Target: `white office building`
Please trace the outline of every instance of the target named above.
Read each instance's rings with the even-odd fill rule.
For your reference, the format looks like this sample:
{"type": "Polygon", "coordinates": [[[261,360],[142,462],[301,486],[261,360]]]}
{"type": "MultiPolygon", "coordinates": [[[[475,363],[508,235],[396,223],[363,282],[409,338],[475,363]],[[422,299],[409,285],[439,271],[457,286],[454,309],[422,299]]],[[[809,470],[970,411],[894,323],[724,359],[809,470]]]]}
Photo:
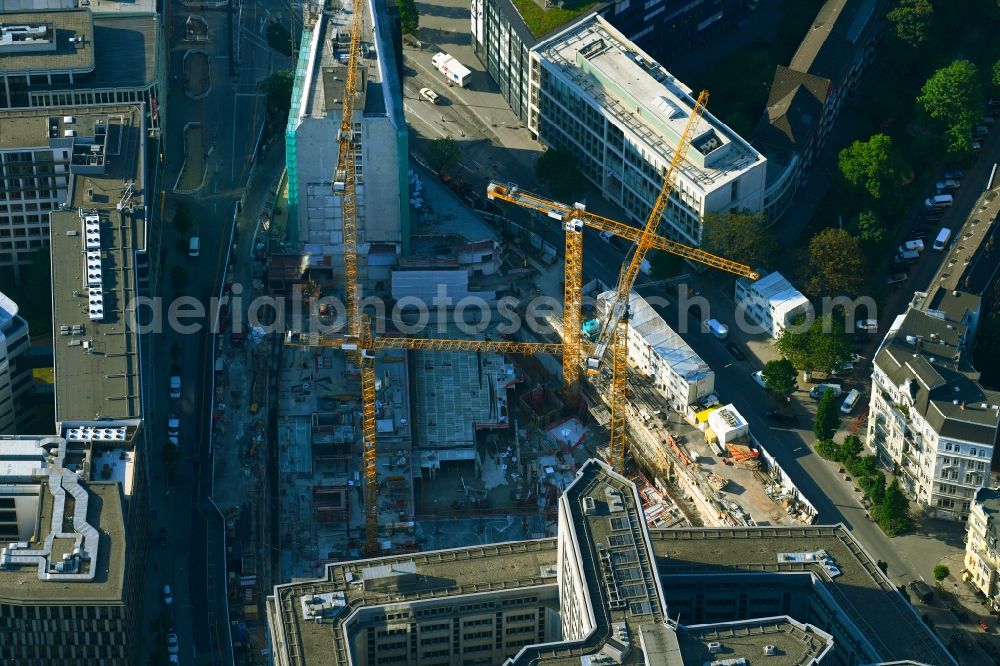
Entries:
{"type": "Polygon", "coordinates": [[[895,321],[875,357],[867,437],[868,445],[884,463],[898,469],[898,477],[906,492],[932,515],[945,519],[967,520],[976,490],[988,483],[1000,419],[1000,394],[983,388],[978,382],[978,374],[963,356],[967,345],[971,343],[966,331],[978,304],[978,297],[954,292],[949,295],[951,308],[927,311],[912,307],[895,321]]]}
{"type": "MultiPolygon", "coordinates": [[[[664,172],[672,160],[696,102],[692,91],[597,14],[536,45],[531,52],[532,64],[529,127],[546,145],[567,150],[577,156],[579,168],[606,198],[624,209],[631,223],[643,225],[662,186],[664,172]]],[[[754,214],[763,208],[766,160],[758,151],[707,111],[697,122],[691,143],[666,209],[660,233],[693,246],[701,243],[701,219],[706,213],[736,211],[754,214]]]]}
{"type": "Polygon", "coordinates": [[[18,305],[4,294],[0,292],[0,434],[18,434],[19,421],[24,422],[23,399],[32,386],[32,370],[27,358],[30,347],[29,333],[27,322],[18,315],[18,305]]]}
{"type": "MultiPolygon", "coordinates": [[[[337,174],[340,132],[351,16],[348,3],[337,3],[338,10],[316,15],[307,12],[297,64],[285,140],[288,187],[289,233],[294,252],[302,254],[301,263],[315,279],[342,282],[344,273],[343,188],[344,174],[337,174]]],[[[399,77],[392,45],[390,21],[381,0],[373,0],[365,4],[365,33],[373,43],[361,59],[351,122],[356,149],[354,169],[359,279],[368,287],[370,265],[376,273],[388,275],[384,266],[394,264],[399,253],[406,253],[409,240],[408,141],[399,77]]],[[[384,281],[373,276],[371,283],[384,281]]]]}
{"type": "Polygon", "coordinates": [[[736,282],[735,291],[736,301],[752,322],[760,326],[774,338],[778,338],[786,327],[799,317],[807,314],[811,308],[810,301],[779,273],[773,272],[755,281],[740,277],[736,282]]]}
{"type": "MultiPolygon", "coordinates": [[[[630,363],[652,379],[658,389],[670,403],[672,409],[683,412],[687,406],[714,392],[715,373],[655,311],[642,297],[632,292],[630,303],[631,317],[629,321],[628,350],[630,363]]],[[[615,292],[608,291],[599,296],[599,303],[605,307],[614,299],[615,292]]]]}

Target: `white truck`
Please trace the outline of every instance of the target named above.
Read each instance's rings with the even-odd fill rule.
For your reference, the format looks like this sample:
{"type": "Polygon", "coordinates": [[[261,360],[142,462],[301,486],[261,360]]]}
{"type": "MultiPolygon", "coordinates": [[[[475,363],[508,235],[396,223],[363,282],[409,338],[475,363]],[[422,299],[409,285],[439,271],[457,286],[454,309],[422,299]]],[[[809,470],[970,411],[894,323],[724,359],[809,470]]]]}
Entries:
{"type": "Polygon", "coordinates": [[[432,57],[432,63],[446,78],[450,84],[456,84],[461,87],[466,87],[472,72],[452,56],[443,52],[439,52],[432,57]]]}

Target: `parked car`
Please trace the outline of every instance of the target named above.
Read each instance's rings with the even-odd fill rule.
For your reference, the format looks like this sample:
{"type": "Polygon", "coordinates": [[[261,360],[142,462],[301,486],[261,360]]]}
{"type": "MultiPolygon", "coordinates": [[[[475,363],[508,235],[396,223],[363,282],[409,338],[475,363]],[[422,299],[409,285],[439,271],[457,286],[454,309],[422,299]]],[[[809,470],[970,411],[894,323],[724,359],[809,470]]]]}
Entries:
{"type": "Polygon", "coordinates": [[[728,343],[726,346],[727,351],[736,359],[742,361],[746,359],[745,355],[739,347],[733,343],[728,343]]]}
{"type": "Polygon", "coordinates": [[[756,371],[752,373],[752,377],[756,383],[762,387],[762,388],[766,389],[766,384],[764,379],[762,375],[762,371],[756,371]]]}
{"type": "Polygon", "coordinates": [[[421,88],[419,91],[420,96],[425,100],[433,104],[437,104],[439,100],[439,97],[436,92],[429,88],[421,88]]]}
{"type": "Polygon", "coordinates": [[[905,262],[910,262],[917,261],[920,257],[919,252],[915,251],[908,251],[897,254],[894,258],[894,263],[905,262]]]}
{"type": "Polygon", "coordinates": [[[891,273],[895,273],[904,272],[910,269],[910,264],[903,262],[894,262],[890,265],[889,269],[891,273]]]}
{"type": "Polygon", "coordinates": [[[945,180],[937,182],[936,186],[940,193],[946,193],[949,191],[959,188],[961,184],[959,180],[953,179],[945,179],[945,180]]]}
{"type": "Polygon", "coordinates": [[[954,614],[957,619],[964,622],[968,620],[968,614],[966,610],[957,604],[953,604],[949,606],[950,611],[954,614]]]}
{"type": "Polygon", "coordinates": [[[924,250],[924,243],[920,240],[912,239],[906,241],[898,247],[898,252],[901,253],[909,251],[915,251],[920,252],[924,250]]]}
{"type": "Polygon", "coordinates": [[[886,285],[890,286],[904,282],[908,279],[908,273],[902,272],[888,274],[885,280],[886,285]]]}
{"type": "Polygon", "coordinates": [[[984,124],[980,124],[973,129],[973,135],[979,138],[983,137],[988,135],[990,129],[988,125],[984,124]]]}
{"type": "Polygon", "coordinates": [[[915,231],[910,234],[913,239],[922,241],[926,240],[927,236],[927,231],[915,231]]]}
{"type": "Polygon", "coordinates": [[[180,420],[178,416],[174,414],[168,415],[167,428],[167,434],[168,440],[172,445],[177,446],[179,443],[179,432],[180,420]]]}
{"type": "Polygon", "coordinates": [[[167,634],[167,646],[168,654],[173,655],[177,655],[179,652],[179,647],[177,635],[172,632],[167,634]]]}
{"type": "Polygon", "coordinates": [[[178,375],[172,375],[169,380],[169,397],[172,399],[179,399],[181,396],[181,377],[178,375]]]}
{"type": "Polygon", "coordinates": [[[862,320],[855,321],[855,329],[865,330],[873,333],[877,331],[877,320],[871,319],[866,319],[862,320]]]}
{"type": "Polygon", "coordinates": [[[819,384],[811,388],[809,394],[812,399],[819,400],[824,395],[826,391],[831,391],[835,397],[839,397],[842,392],[842,388],[840,384],[825,383],[819,384]]]}
{"type": "Polygon", "coordinates": [[[776,409],[771,409],[766,412],[766,418],[777,421],[786,425],[794,425],[796,421],[796,417],[793,414],[776,409]]]}
{"type": "Polygon", "coordinates": [[[172,591],[170,585],[163,585],[163,600],[165,605],[171,605],[173,600],[172,591]]]}
{"type": "Polygon", "coordinates": [[[924,603],[929,603],[934,595],[933,589],[928,584],[921,580],[914,580],[910,582],[909,586],[911,590],[917,598],[919,600],[924,603]]]}
{"type": "Polygon", "coordinates": [[[951,170],[944,172],[943,177],[945,179],[951,179],[958,180],[964,178],[964,171],[955,169],[957,170],[951,170]]]}
{"type": "Polygon", "coordinates": [[[841,413],[846,415],[851,413],[856,406],[860,398],[860,392],[856,389],[852,389],[847,395],[840,408],[841,413]]]}
{"type": "Polygon", "coordinates": [[[971,146],[973,151],[978,151],[981,149],[982,145],[980,141],[978,140],[973,140],[972,142],[972,146],[971,146]]]}
{"type": "Polygon", "coordinates": [[[985,620],[981,618],[982,619],[979,619],[978,623],[980,627],[984,632],[988,632],[989,630],[989,626],[985,620]]]}

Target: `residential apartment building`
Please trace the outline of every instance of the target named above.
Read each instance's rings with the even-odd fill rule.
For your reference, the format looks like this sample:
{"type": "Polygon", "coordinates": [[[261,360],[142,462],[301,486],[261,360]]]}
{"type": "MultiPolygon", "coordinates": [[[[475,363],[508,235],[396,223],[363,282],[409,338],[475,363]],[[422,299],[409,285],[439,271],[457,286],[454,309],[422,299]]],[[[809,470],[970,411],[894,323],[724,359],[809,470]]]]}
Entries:
{"type": "MultiPolygon", "coordinates": [[[[129,463],[111,460],[80,442],[56,437],[0,438],[0,539],[5,544],[0,553],[0,655],[5,663],[27,666],[45,666],[52,663],[101,664],[129,666],[140,662],[138,633],[141,629],[141,576],[134,573],[144,568],[128,529],[129,505],[125,485],[117,478],[129,463]]],[[[106,429],[105,435],[117,436],[117,429],[106,429]]]]}
{"type": "Polygon", "coordinates": [[[27,357],[30,350],[30,339],[27,321],[18,315],[18,305],[4,294],[0,292],[0,434],[17,434],[21,426],[28,421],[26,398],[32,386],[33,378],[31,365],[27,357]]]}
{"type": "MultiPolygon", "coordinates": [[[[628,353],[630,363],[652,379],[656,387],[663,395],[673,410],[684,413],[687,407],[700,399],[713,393],[715,389],[715,373],[639,294],[632,292],[630,299],[630,315],[628,333],[628,353]]],[[[608,308],[616,293],[610,290],[600,295],[598,301],[603,308],[608,308]]]]}
{"type": "Polygon", "coordinates": [[[845,103],[857,85],[865,68],[873,59],[889,0],[827,0],[820,9],[788,66],[780,65],[776,68],[765,112],[755,128],[752,142],[768,159],[766,197],[763,207],[769,224],[777,221],[789,206],[807,170],[823,147],[845,103]]]}
{"type": "Polygon", "coordinates": [[[967,526],[963,579],[972,585],[982,593],[991,609],[1000,611],[1000,549],[997,542],[999,530],[997,519],[1000,512],[1000,489],[981,487],[974,494],[967,526]]]}
{"type": "Polygon", "coordinates": [[[515,114],[527,125],[529,113],[530,50],[543,39],[570,26],[594,12],[602,16],[630,40],[637,43],[660,59],[682,52],[730,27],[745,13],[743,0],[709,0],[698,2],[683,0],[658,0],[642,3],[600,1],[595,3],[580,3],[573,8],[529,0],[471,0],[471,27],[474,51],[488,74],[498,85],[503,96],[515,114]],[[553,19],[557,12],[561,20],[553,19]]]}
{"type": "Polygon", "coordinates": [[[782,661],[804,665],[902,663],[955,664],[954,659],[844,526],[665,529],[648,529],[635,485],[594,459],[586,463],[558,500],[558,536],[329,564],[322,578],[277,585],[266,603],[274,662],[280,666],[300,666],[318,661],[335,666],[389,664],[449,665],[696,664],[714,663],[724,654],[727,663],[754,663],[763,655],[781,655],[782,661]]]}
{"type": "MultiPolygon", "coordinates": [[[[623,36],[603,18],[595,15],[545,40],[532,49],[531,106],[528,124],[545,144],[572,152],[581,171],[606,199],[623,208],[630,223],[643,226],[663,184],[663,174],[671,162],[696,102],[691,90],[623,36]]],[[[700,245],[703,215],[714,212],[756,213],[763,207],[766,159],[707,110],[696,122],[690,148],[680,169],[662,223],[660,233],[687,244],[700,245]]]]}
{"type": "Polygon", "coordinates": [[[931,514],[943,518],[963,521],[968,518],[975,492],[988,482],[1000,420],[1000,393],[986,389],[978,383],[978,374],[965,357],[971,342],[970,326],[978,312],[979,298],[956,291],[948,294],[948,301],[939,309],[910,308],[894,322],[874,358],[867,438],[868,445],[884,464],[893,466],[905,490],[931,514]]]}
{"type": "MultiPolygon", "coordinates": [[[[76,107],[105,104],[142,103],[147,114],[146,127],[156,135],[165,122],[165,95],[161,90],[166,84],[166,42],[156,4],[151,0],[124,2],[108,0],[86,4],[72,0],[47,0],[30,8],[0,12],[3,42],[0,46],[0,109],[76,107]]],[[[25,3],[15,0],[4,7],[12,9],[25,3]]]]}
{"type": "Polygon", "coordinates": [[[773,272],[755,281],[742,277],[737,279],[735,287],[736,302],[752,323],[758,325],[773,338],[778,338],[785,329],[797,319],[811,312],[811,302],[779,273],[773,272]]]}
{"type": "MultiPolygon", "coordinates": [[[[316,15],[307,12],[294,79],[291,108],[285,134],[289,221],[293,251],[301,255],[300,263],[316,280],[343,283],[343,175],[336,175],[349,33],[351,18],[350,12],[326,12],[316,15]]],[[[396,67],[391,21],[385,7],[386,0],[370,0],[365,6],[366,34],[373,35],[373,46],[362,59],[352,124],[357,150],[354,161],[359,277],[363,286],[387,291],[389,287],[383,276],[399,255],[409,252],[408,132],[404,116],[400,74],[396,67]],[[368,265],[375,267],[375,275],[368,279],[368,265]]]]}

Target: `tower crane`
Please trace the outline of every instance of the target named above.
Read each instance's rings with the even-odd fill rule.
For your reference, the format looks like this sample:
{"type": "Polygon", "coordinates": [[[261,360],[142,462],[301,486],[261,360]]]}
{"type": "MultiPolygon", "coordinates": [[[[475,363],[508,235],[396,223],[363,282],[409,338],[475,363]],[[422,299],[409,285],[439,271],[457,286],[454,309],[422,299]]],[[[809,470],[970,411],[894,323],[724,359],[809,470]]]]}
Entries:
{"type": "MultiPolygon", "coordinates": [[[[664,174],[663,183],[644,227],[640,229],[587,212],[581,204],[570,207],[520,190],[515,186],[492,183],[487,188],[488,199],[497,198],[541,212],[552,218],[562,220],[567,233],[566,250],[566,289],[564,305],[564,366],[568,357],[579,358],[580,348],[579,311],[582,298],[579,287],[582,283],[580,255],[576,245],[579,239],[570,240],[570,234],[578,235],[584,225],[631,240],[636,243],[629,262],[622,267],[610,310],[586,362],[587,372],[596,373],[610,345],[612,349],[612,380],[609,400],[611,409],[610,432],[611,464],[619,472],[624,467],[627,363],[627,325],[630,294],[641,266],[649,249],[656,248],[733,273],[754,279],[759,275],[747,266],[658,236],[654,234],[667,204],[677,176],[708,98],[708,93],[703,90],[697,99],[670,164],[664,174]]],[[[563,379],[572,382],[579,375],[575,367],[563,379]]]]}

